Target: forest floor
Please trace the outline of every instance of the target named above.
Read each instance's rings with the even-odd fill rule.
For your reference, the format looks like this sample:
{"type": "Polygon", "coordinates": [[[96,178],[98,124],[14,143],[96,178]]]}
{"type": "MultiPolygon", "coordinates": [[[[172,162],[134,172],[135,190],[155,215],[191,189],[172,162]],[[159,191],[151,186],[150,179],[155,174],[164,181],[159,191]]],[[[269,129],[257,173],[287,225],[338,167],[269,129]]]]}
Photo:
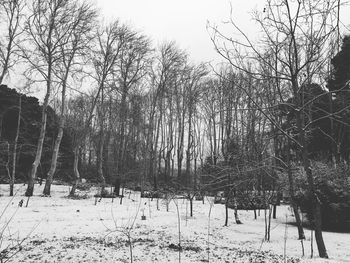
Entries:
{"type": "MultiPolygon", "coordinates": [[[[79,192],[80,195],[86,195],[86,199],[75,200],[67,198],[69,187],[61,185],[52,185],[52,197],[41,197],[43,186],[36,185],[34,196],[30,198],[28,207],[26,207],[27,198],[23,196],[26,186],[16,185],[16,197],[8,197],[8,185],[0,185],[0,212],[5,211],[0,217],[0,238],[2,233],[1,251],[9,244],[15,245],[17,241],[29,236],[20,246],[20,250],[7,262],[130,262],[130,248],[128,240],[128,232],[132,242],[133,262],[179,262],[178,237],[178,219],[175,201],[170,202],[169,212],[166,211],[166,204],[164,200],[158,200],[158,211],[156,198],[152,201],[147,198],[140,199],[140,193],[130,191],[120,205],[120,199],[103,199],[95,204],[94,196],[98,189],[93,188],[86,192],[79,192]],[[23,198],[23,207],[17,206],[23,198]],[[143,213],[147,220],[140,220],[143,213]],[[11,218],[9,225],[4,224],[11,218]],[[134,221],[134,227],[130,228],[134,221]]],[[[208,215],[210,206],[207,197],[204,204],[200,201],[194,201],[194,217],[189,217],[189,202],[184,199],[178,199],[181,231],[181,262],[209,262],[224,262],[330,262],[350,262],[350,234],[323,232],[330,259],[326,260],[318,258],[316,244],[314,243],[314,258],[310,260],[310,230],[306,230],[307,238],[304,242],[306,256],[302,257],[301,243],[297,238],[297,230],[295,226],[284,223],[295,221],[288,206],[278,206],[277,211],[277,219],[271,219],[271,240],[264,243],[265,227],[263,210],[255,221],[253,211],[238,211],[243,224],[239,225],[234,223],[233,210],[229,210],[230,215],[228,227],[224,227],[225,210],[224,205],[216,204],[212,207],[210,224],[209,249],[208,248],[208,215]]]]}

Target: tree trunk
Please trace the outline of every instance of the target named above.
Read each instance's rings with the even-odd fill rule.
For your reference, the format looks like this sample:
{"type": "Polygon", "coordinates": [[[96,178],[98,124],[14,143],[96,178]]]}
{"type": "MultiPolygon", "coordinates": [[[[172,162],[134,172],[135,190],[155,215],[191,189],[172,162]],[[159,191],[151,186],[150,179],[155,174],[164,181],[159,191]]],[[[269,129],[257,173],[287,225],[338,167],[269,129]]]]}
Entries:
{"type": "Polygon", "coordinates": [[[183,160],[182,156],[182,152],[181,154],[180,150],[178,150],[178,158],[177,162],[178,160],[178,166],[177,164],[178,168],[177,167],[178,171],[178,175],[177,176],[179,180],[181,180],[182,172],[182,158],[183,160]]]}
{"type": "MultiPolygon", "coordinates": [[[[48,196],[50,195],[50,191],[51,185],[53,181],[53,177],[55,173],[57,165],[57,161],[59,153],[59,149],[60,145],[63,135],[63,128],[64,124],[62,123],[65,121],[61,120],[60,121],[59,128],[57,137],[56,138],[53,150],[50,169],[47,175],[47,180],[46,178],[45,186],[43,192],[44,195],[48,196]]],[[[63,116],[60,117],[63,118],[63,116]]]]}
{"type": "MultiPolygon", "coordinates": [[[[305,131],[304,126],[305,128],[304,119],[304,112],[299,111],[296,116],[296,120],[298,132],[298,139],[300,146],[299,146],[301,158],[306,175],[308,184],[309,193],[311,200],[312,209],[313,217],[313,222],[315,233],[316,242],[318,247],[319,255],[322,258],[328,258],[328,256],[324,242],[322,234],[321,208],[319,198],[318,200],[317,194],[315,190],[314,180],[312,172],[311,167],[307,145],[305,131]]],[[[304,107],[304,98],[296,96],[297,100],[297,104],[304,107]]],[[[293,80],[293,87],[298,87],[296,80],[293,80]]],[[[302,94],[304,93],[303,89],[301,93],[302,94]]]]}
{"type": "Polygon", "coordinates": [[[119,176],[118,176],[115,181],[114,188],[114,193],[116,196],[120,196],[120,191],[121,181],[119,176]]]}
{"type": "Polygon", "coordinates": [[[303,161],[304,167],[307,177],[308,182],[312,208],[313,216],[313,224],[315,232],[315,237],[318,249],[319,255],[322,258],[328,258],[328,256],[324,242],[322,232],[322,228],[321,209],[320,202],[317,196],[316,192],[314,188],[313,176],[311,168],[310,161],[307,156],[307,152],[306,147],[303,152],[303,161]]]}
{"type": "Polygon", "coordinates": [[[275,204],[273,204],[273,216],[272,214],[273,219],[276,219],[277,207],[277,205],[275,204]]]}
{"type": "Polygon", "coordinates": [[[47,110],[48,102],[50,94],[50,84],[47,84],[48,87],[47,90],[42,108],[42,116],[40,129],[40,133],[38,141],[36,153],[34,162],[33,162],[31,171],[28,179],[28,183],[27,188],[25,194],[25,196],[31,196],[33,195],[34,187],[34,180],[36,179],[37,173],[37,169],[40,163],[45,136],[46,131],[47,117],[47,110]]]}
{"type": "Polygon", "coordinates": [[[17,146],[20,129],[21,112],[22,106],[21,108],[22,103],[21,98],[21,94],[19,97],[19,104],[17,126],[16,134],[13,147],[13,151],[12,170],[12,175],[10,181],[10,196],[13,196],[14,192],[14,186],[16,175],[16,170],[17,152],[17,146]]]}
{"type": "Polygon", "coordinates": [[[151,175],[153,179],[153,186],[154,190],[157,190],[158,188],[158,182],[157,173],[154,168],[156,167],[154,167],[156,164],[156,157],[158,149],[158,142],[160,130],[160,126],[162,117],[162,112],[160,109],[160,114],[159,118],[157,122],[157,126],[156,137],[154,142],[155,144],[154,148],[153,150],[153,145],[151,145],[152,149],[152,153],[151,164],[153,174],[151,174],[151,175]]]}
{"type": "Polygon", "coordinates": [[[122,95],[120,106],[120,112],[119,116],[120,120],[119,137],[119,141],[118,162],[118,167],[117,171],[118,175],[117,182],[119,179],[118,193],[118,197],[119,195],[120,183],[120,177],[123,172],[124,174],[125,164],[125,145],[126,147],[125,138],[126,134],[125,129],[126,131],[128,109],[127,108],[127,99],[128,87],[125,83],[123,86],[122,95]]]}
{"type": "Polygon", "coordinates": [[[191,157],[192,139],[192,108],[193,106],[190,99],[190,102],[188,106],[189,110],[188,111],[188,136],[187,140],[186,159],[186,176],[187,186],[193,187],[194,186],[191,174],[191,157]]]}
{"type": "Polygon", "coordinates": [[[104,141],[103,129],[101,126],[100,135],[100,142],[98,154],[98,177],[101,184],[101,195],[105,187],[106,182],[103,174],[103,159],[104,141]]]}
{"type": "Polygon", "coordinates": [[[214,144],[213,148],[214,146],[213,153],[213,165],[216,166],[217,162],[217,137],[216,126],[215,115],[213,118],[213,140],[214,144]]]}
{"type": "MultiPolygon", "coordinates": [[[[7,156],[6,163],[4,165],[8,176],[10,181],[11,181],[11,176],[9,167],[10,157],[10,145],[6,140],[5,143],[7,147],[7,156]]],[[[11,185],[10,186],[11,188],[11,185]]]]}
{"type": "Polygon", "coordinates": [[[72,188],[69,195],[72,196],[76,195],[75,194],[75,192],[80,180],[80,175],[78,167],[79,159],[79,147],[75,147],[74,152],[74,160],[73,167],[74,177],[74,181],[72,187],[72,188]]]}
{"type": "MultiPolygon", "coordinates": [[[[53,177],[55,173],[57,165],[57,161],[59,153],[59,150],[61,142],[63,136],[63,132],[65,120],[65,105],[66,89],[66,85],[67,84],[63,83],[62,88],[62,102],[60,114],[60,118],[59,125],[58,134],[56,138],[53,150],[50,169],[47,175],[47,180],[46,178],[45,186],[43,192],[44,195],[49,196],[50,194],[50,190],[53,179],[53,177]]],[[[68,77],[68,73],[67,71],[64,82],[66,82],[66,81],[68,77]]]]}
{"type": "Polygon", "coordinates": [[[193,200],[194,196],[193,196],[189,198],[190,204],[190,217],[193,217],[193,200]]]}
{"type": "Polygon", "coordinates": [[[228,226],[228,207],[229,197],[227,194],[225,205],[225,222],[224,226],[228,226]]]}
{"type": "MultiPolygon", "coordinates": [[[[3,69],[0,75],[0,84],[4,83],[3,82],[3,80],[6,74],[8,73],[10,60],[10,56],[12,52],[11,51],[13,47],[14,36],[10,36],[9,39],[9,41],[6,48],[6,54],[5,58],[3,62],[3,69]]],[[[11,24],[10,27],[12,26],[11,24]]]]}
{"type": "Polygon", "coordinates": [[[234,205],[234,215],[236,224],[242,224],[242,223],[239,218],[238,213],[237,202],[236,197],[233,197],[234,205]]]}
{"type": "Polygon", "coordinates": [[[177,160],[178,172],[178,179],[180,179],[181,181],[182,173],[182,165],[183,157],[184,139],[184,116],[180,116],[179,114],[179,119],[178,130],[179,134],[178,139],[177,160]]]}
{"type": "Polygon", "coordinates": [[[291,144],[290,145],[290,141],[288,138],[288,143],[287,152],[286,157],[287,155],[287,172],[289,184],[289,190],[291,199],[291,203],[294,213],[298,230],[298,234],[299,238],[297,239],[301,240],[305,239],[305,236],[298,208],[297,204],[295,201],[295,196],[294,181],[291,164],[290,150],[291,144]]]}

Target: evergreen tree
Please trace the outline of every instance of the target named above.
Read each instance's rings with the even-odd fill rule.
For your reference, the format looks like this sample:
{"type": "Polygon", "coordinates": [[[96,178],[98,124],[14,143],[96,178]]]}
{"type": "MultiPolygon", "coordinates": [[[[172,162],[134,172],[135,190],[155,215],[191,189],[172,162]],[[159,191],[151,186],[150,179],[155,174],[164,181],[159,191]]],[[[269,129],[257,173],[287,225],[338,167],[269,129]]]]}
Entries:
{"type": "Polygon", "coordinates": [[[330,136],[333,138],[333,152],[338,163],[341,160],[349,160],[349,155],[350,131],[348,123],[350,123],[350,112],[349,108],[350,102],[350,84],[349,86],[350,78],[350,36],[344,36],[343,43],[341,49],[331,62],[333,67],[333,71],[328,83],[328,88],[332,93],[330,100],[331,112],[333,113],[332,118],[333,118],[330,136]]]}

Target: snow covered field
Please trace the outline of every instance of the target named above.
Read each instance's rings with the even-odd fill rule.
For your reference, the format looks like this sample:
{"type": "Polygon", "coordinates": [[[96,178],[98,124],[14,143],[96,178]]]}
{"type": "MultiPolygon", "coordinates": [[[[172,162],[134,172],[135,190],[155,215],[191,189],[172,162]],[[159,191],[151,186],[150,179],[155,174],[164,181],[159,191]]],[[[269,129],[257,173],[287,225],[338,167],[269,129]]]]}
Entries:
{"type": "MultiPolygon", "coordinates": [[[[25,207],[27,198],[22,195],[26,188],[16,184],[17,195],[13,198],[8,197],[8,185],[0,185],[0,213],[8,205],[0,220],[2,230],[5,221],[14,215],[9,225],[4,232],[4,238],[1,249],[15,239],[20,239],[30,234],[29,238],[22,244],[22,249],[8,262],[130,262],[130,247],[128,241],[128,231],[132,242],[133,262],[179,262],[178,239],[178,218],[174,201],[170,202],[169,212],[166,212],[165,200],[159,200],[159,210],[157,210],[157,201],[144,198],[140,201],[139,193],[135,192],[126,195],[121,205],[119,199],[103,199],[95,205],[95,199],[93,195],[97,192],[96,188],[89,190],[87,199],[75,200],[67,198],[69,186],[52,185],[52,197],[41,197],[43,186],[35,185],[35,195],[30,198],[28,207],[25,207]],[[144,212],[147,220],[140,220],[144,212]],[[23,207],[17,206],[23,198],[23,207]]],[[[271,242],[263,242],[264,234],[264,211],[255,221],[253,211],[238,211],[243,225],[235,224],[232,210],[230,210],[229,227],[223,227],[225,212],[224,205],[216,204],[212,208],[210,225],[209,248],[208,252],[208,215],[210,206],[206,198],[204,204],[200,201],[194,201],[194,218],[189,218],[189,203],[181,198],[178,202],[181,225],[181,262],[208,262],[208,255],[210,262],[285,262],[283,256],[286,236],[286,246],[287,262],[350,262],[350,234],[330,233],[325,232],[324,236],[330,259],[324,260],[318,258],[316,244],[314,244],[314,258],[310,260],[310,230],[306,230],[305,257],[301,259],[301,243],[297,239],[297,231],[294,226],[285,224],[286,220],[292,222],[294,218],[286,205],[277,208],[277,219],[272,220],[271,242]]]]}

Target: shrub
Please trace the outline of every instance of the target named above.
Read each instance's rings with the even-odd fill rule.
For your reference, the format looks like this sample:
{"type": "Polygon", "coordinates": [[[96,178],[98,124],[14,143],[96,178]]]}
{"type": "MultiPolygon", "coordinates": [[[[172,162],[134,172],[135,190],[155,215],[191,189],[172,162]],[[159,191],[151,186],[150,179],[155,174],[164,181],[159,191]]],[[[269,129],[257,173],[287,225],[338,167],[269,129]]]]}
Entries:
{"type": "Polygon", "coordinates": [[[70,195],[65,198],[76,200],[83,200],[88,199],[91,197],[87,194],[77,194],[73,195],[70,195]]]}
{"type": "MultiPolygon", "coordinates": [[[[114,193],[110,193],[107,189],[103,189],[103,191],[94,195],[94,197],[103,198],[116,198],[116,195],[114,193]]],[[[121,197],[123,197],[122,195],[121,197]]]]}
{"type": "MultiPolygon", "coordinates": [[[[350,178],[349,174],[350,170],[348,166],[344,165],[339,165],[336,169],[324,163],[317,162],[313,166],[314,177],[317,196],[321,203],[322,221],[323,229],[327,230],[346,231],[350,231],[350,178]]],[[[312,206],[305,182],[304,184],[300,185],[301,190],[298,194],[298,202],[302,210],[306,213],[309,220],[312,221],[312,206]]]]}
{"type": "Polygon", "coordinates": [[[81,191],[89,191],[92,187],[94,185],[87,183],[81,183],[77,185],[77,189],[81,191]]]}

